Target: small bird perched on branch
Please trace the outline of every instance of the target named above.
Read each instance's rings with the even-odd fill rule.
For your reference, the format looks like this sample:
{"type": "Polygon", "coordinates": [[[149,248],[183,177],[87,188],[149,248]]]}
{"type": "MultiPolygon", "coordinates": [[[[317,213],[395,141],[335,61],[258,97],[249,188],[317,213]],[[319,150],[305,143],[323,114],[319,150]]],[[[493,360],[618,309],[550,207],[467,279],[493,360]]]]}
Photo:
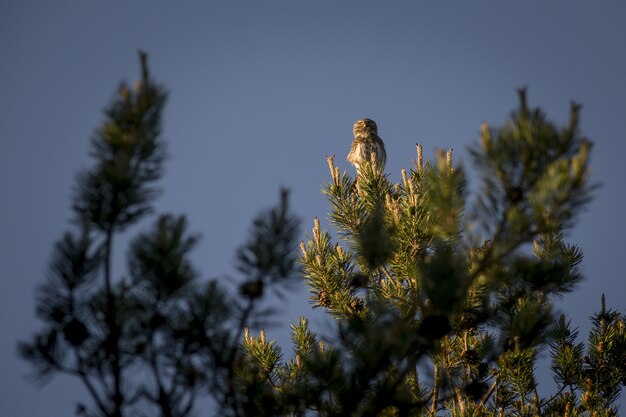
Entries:
{"type": "Polygon", "coordinates": [[[370,119],[360,119],[355,122],[353,129],[354,139],[349,153],[346,158],[351,164],[355,166],[358,176],[364,164],[374,161],[376,169],[382,172],[384,168],[386,160],[386,153],[383,141],[378,135],[376,123],[370,119]]]}

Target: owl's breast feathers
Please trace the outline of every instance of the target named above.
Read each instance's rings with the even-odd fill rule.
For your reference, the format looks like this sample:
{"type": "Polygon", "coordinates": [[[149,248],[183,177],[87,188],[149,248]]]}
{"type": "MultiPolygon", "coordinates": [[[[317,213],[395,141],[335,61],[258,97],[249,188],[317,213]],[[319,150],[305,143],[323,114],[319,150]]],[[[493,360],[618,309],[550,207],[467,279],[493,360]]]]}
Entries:
{"type": "Polygon", "coordinates": [[[368,159],[371,152],[370,147],[368,143],[368,139],[363,137],[356,137],[353,142],[349,153],[347,156],[347,160],[351,163],[355,165],[363,162],[368,159]]]}
{"type": "Polygon", "coordinates": [[[374,159],[381,169],[384,168],[386,160],[386,154],[383,142],[378,136],[372,135],[364,137],[362,136],[354,138],[350,152],[347,156],[347,160],[354,165],[358,172],[360,169],[360,165],[371,161],[372,155],[374,155],[374,159]]]}

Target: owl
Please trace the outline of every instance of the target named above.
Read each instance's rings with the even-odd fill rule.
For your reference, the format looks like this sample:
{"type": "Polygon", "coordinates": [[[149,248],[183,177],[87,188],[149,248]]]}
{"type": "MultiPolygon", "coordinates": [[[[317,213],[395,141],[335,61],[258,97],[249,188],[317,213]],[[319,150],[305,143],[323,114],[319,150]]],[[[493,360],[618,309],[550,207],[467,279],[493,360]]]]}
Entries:
{"type": "Polygon", "coordinates": [[[351,164],[355,166],[358,176],[364,163],[371,163],[373,154],[377,170],[383,171],[386,160],[386,153],[383,141],[378,135],[376,123],[370,119],[362,119],[356,121],[353,127],[353,131],[354,139],[349,153],[346,158],[351,164]]]}

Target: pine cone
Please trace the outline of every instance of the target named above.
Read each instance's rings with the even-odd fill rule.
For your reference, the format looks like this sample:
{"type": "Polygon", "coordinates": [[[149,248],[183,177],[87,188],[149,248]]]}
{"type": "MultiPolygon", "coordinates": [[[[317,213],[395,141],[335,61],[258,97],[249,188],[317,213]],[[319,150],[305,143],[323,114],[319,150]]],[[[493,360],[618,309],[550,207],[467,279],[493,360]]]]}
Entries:
{"type": "Polygon", "coordinates": [[[364,304],[362,299],[360,298],[353,298],[350,303],[351,308],[354,312],[358,313],[362,312],[364,308],[364,304]]]}
{"type": "Polygon", "coordinates": [[[480,360],[479,356],[476,350],[472,349],[467,349],[469,350],[464,351],[461,356],[464,361],[469,364],[472,365],[478,364],[480,360]]]}
{"type": "Polygon", "coordinates": [[[328,292],[324,291],[320,291],[318,294],[318,297],[319,305],[325,307],[329,307],[331,303],[330,302],[330,298],[328,292]]]}
{"type": "Polygon", "coordinates": [[[250,299],[254,299],[260,297],[263,292],[263,281],[259,280],[252,280],[244,283],[240,285],[240,293],[250,299]]]}
{"type": "Polygon", "coordinates": [[[87,328],[81,321],[76,318],[72,318],[67,324],[64,328],[63,333],[66,339],[71,345],[76,346],[80,346],[90,335],[90,334],[87,328]]]}

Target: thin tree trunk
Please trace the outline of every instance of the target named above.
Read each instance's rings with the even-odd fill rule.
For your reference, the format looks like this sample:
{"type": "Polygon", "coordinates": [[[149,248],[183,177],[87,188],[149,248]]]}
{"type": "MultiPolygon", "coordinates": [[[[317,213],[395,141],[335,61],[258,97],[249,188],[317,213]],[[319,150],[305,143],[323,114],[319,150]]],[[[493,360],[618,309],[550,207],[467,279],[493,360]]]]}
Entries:
{"type": "Polygon", "coordinates": [[[113,224],[111,224],[106,231],[105,250],[105,272],[104,270],[107,299],[107,316],[109,331],[108,337],[111,349],[111,360],[113,383],[113,410],[111,410],[111,417],[122,417],[123,396],[121,386],[121,371],[119,341],[120,337],[120,331],[117,318],[116,304],[111,281],[111,267],[113,232],[113,224]]]}

